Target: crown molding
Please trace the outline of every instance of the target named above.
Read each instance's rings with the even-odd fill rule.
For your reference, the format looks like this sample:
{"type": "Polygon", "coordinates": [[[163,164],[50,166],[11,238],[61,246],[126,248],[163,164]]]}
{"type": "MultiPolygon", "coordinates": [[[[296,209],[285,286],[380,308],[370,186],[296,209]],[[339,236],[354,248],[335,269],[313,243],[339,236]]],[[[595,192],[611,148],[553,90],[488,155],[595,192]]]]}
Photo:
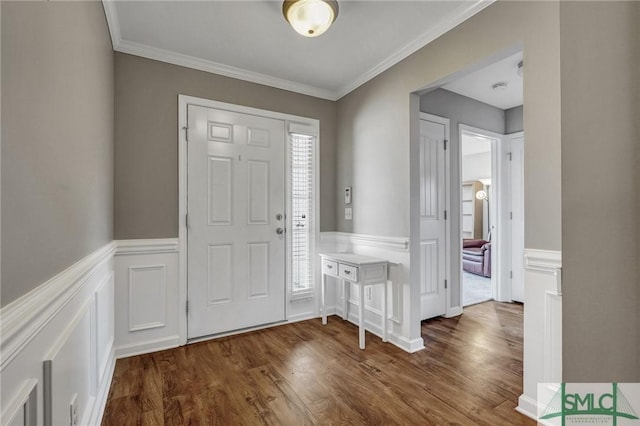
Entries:
{"type": "Polygon", "coordinates": [[[383,72],[485,8],[492,4],[496,0],[477,0],[470,5],[463,5],[455,10],[448,18],[378,64],[352,81],[335,90],[326,89],[267,75],[180,53],[154,47],[144,44],[122,39],[121,32],[116,9],[115,0],[102,0],[106,18],[110,33],[114,51],[120,52],[220,75],[276,88],[323,99],[336,101],[383,72]]]}
{"type": "Polygon", "coordinates": [[[473,4],[460,6],[450,15],[448,19],[444,20],[435,27],[426,32],[369,70],[361,75],[351,82],[341,87],[337,92],[337,99],[341,98],[390,68],[428,44],[452,29],[495,2],[497,0],[476,0],[473,4]]]}
{"type": "Polygon", "coordinates": [[[114,0],[102,0],[103,7],[105,12],[105,16],[107,24],[111,38],[113,50],[115,51],[117,46],[121,40],[121,32],[118,17],[117,19],[117,14],[114,0]]]}
{"type": "Polygon", "coordinates": [[[324,99],[335,101],[336,100],[335,92],[328,90],[267,75],[191,56],[153,47],[143,44],[125,40],[121,40],[117,47],[113,47],[115,51],[134,55],[202,71],[263,85],[324,99]]]}

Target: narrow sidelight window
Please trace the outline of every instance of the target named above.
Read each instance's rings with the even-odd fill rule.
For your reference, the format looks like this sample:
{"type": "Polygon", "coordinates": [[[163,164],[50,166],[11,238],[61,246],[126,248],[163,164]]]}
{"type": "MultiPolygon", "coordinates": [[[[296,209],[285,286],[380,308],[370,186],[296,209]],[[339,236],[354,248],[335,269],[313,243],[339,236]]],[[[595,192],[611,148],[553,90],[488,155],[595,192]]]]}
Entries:
{"type": "Polygon", "coordinates": [[[292,287],[292,299],[311,296],[313,289],[314,233],[314,224],[317,220],[314,216],[314,146],[316,139],[313,135],[291,134],[290,153],[290,219],[289,223],[290,229],[289,235],[290,239],[290,280],[292,287]]]}

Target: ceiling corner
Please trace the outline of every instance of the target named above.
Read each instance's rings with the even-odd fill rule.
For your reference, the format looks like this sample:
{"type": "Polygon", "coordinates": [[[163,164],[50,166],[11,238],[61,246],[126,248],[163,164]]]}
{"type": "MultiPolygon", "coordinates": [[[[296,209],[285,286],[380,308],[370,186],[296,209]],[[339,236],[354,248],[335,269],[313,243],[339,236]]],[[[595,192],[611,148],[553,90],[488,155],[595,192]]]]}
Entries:
{"type": "Polygon", "coordinates": [[[121,42],[121,34],[120,27],[117,15],[115,0],[102,0],[103,7],[105,12],[106,19],[110,34],[112,43],[113,50],[116,52],[121,42]]]}

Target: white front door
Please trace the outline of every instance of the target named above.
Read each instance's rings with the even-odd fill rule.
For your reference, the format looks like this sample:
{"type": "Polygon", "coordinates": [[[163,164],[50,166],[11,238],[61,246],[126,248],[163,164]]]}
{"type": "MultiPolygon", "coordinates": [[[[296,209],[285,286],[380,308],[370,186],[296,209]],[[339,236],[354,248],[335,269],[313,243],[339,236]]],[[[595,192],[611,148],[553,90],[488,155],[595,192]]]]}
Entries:
{"type": "Polygon", "coordinates": [[[524,170],[524,140],[523,136],[518,136],[511,139],[511,154],[510,171],[511,179],[510,183],[511,217],[511,263],[512,279],[511,298],[512,300],[524,303],[524,271],[523,267],[524,247],[524,178],[523,174],[524,170]]]}
{"type": "Polygon", "coordinates": [[[193,338],[285,320],[285,235],[277,233],[284,227],[285,199],[285,121],[246,114],[188,105],[188,261],[188,337],[193,338]]]}
{"type": "Polygon", "coordinates": [[[445,134],[446,129],[444,124],[421,119],[420,124],[420,241],[421,279],[421,319],[425,319],[443,315],[446,311],[445,281],[446,277],[446,222],[445,218],[446,188],[445,134]]]}

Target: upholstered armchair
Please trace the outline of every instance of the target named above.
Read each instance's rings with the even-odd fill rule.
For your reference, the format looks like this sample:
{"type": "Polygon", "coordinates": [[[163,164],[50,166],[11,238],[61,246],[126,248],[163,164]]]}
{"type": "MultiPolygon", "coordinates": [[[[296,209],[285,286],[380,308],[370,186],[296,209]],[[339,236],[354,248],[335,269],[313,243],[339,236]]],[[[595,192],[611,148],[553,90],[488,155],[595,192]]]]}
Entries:
{"type": "Polygon", "coordinates": [[[468,272],[485,277],[491,277],[491,242],[480,239],[464,239],[463,244],[462,255],[463,269],[468,272]]]}

